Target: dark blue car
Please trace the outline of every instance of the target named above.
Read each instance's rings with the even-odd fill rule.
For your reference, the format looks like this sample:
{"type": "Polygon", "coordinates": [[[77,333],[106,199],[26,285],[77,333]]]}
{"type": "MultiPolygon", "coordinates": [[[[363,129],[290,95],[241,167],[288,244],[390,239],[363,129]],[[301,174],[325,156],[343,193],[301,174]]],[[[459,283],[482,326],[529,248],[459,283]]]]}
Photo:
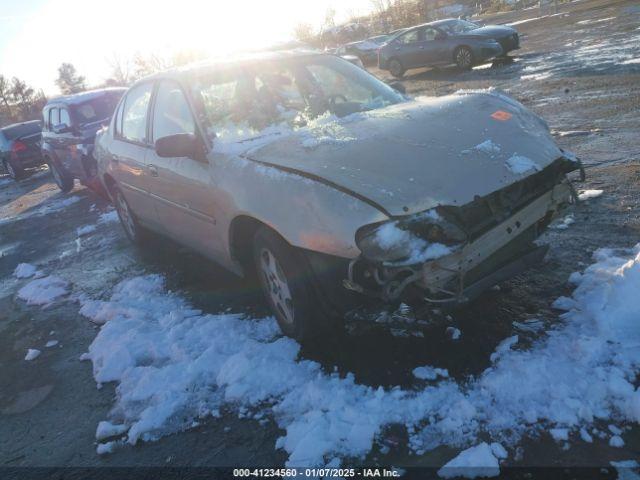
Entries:
{"type": "Polygon", "coordinates": [[[96,179],[97,168],[93,153],[96,132],[108,123],[119,100],[126,90],[125,88],[105,88],[56,98],[49,101],[43,109],[42,154],[58,187],[65,193],[73,189],[74,179],[79,179],[83,185],[99,188],[101,184],[96,179]]]}
{"type": "Polygon", "coordinates": [[[40,151],[40,146],[42,122],[38,120],[34,120],[10,125],[0,128],[0,163],[4,170],[15,180],[19,180],[27,174],[26,168],[35,167],[44,164],[40,151]]]}
{"type": "Polygon", "coordinates": [[[494,25],[482,26],[465,20],[447,19],[416,26],[403,31],[391,38],[379,51],[379,68],[390,71],[395,77],[402,77],[406,71],[413,68],[450,65],[454,64],[464,71],[476,65],[496,57],[505,55],[510,51],[519,48],[519,39],[517,31],[511,27],[494,25]]]}

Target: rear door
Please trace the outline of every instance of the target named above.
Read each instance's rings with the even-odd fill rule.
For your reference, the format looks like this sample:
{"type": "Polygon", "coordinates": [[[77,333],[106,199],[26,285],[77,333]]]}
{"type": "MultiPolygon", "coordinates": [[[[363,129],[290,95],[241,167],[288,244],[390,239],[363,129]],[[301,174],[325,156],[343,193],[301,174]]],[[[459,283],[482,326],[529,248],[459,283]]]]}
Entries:
{"type": "Polygon", "coordinates": [[[149,191],[149,173],[146,167],[146,158],[151,148],[148,132],[148,120],[151,98],[154,86],[152,80],[134,86],[127,92],[126,96],[120,104],[114,122],[113,140],[110,144],[108,160],[111,164],[109,170],[114,176],[129,206],[140,221],[157,229],[159,224],[153,200],[149,191]]]}
{"type": "MultiPolygon", "coordinates": [[[[212,258],[216,258],[222,254],[222,241],[216,228],[216,201],[210,175],[210,169],[208,161],[204,155],[199,159],[184,157],[163,158],[157,155],[154,149],[149,149],[146,159],[147,170],[150,174],[150,190],[155,200],[159,219],[167,233],[178,241],[212,258]]],[[[176,134],[186,133],[198,135],[195,121],[187,97],[179,84],[172,80],[162,80],[159,84],[154,103],[154,111],[151,129],[153,140],[176,134]]]]}

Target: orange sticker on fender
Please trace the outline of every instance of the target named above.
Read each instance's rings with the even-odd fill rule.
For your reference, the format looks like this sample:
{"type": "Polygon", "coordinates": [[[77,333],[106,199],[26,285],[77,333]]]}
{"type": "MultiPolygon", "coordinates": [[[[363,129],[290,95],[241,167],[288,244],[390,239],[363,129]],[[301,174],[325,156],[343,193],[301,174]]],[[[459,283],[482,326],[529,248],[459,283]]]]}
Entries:
{"type": "Polygon", "coordinates": [[[492,114],[491,113],[491,117],[495,119],[495,120],[504,121],[511,119],[512,115],[511,113],[505,111],[499,110],[498,110],[492,114]]]}

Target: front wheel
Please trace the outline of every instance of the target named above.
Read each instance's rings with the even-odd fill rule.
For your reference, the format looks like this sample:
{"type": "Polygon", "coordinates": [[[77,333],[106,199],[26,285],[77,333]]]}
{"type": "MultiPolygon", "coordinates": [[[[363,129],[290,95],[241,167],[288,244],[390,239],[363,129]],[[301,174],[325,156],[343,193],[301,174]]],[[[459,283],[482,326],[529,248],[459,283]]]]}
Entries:
{"type": "Polygon", "coordinates": [[[470,70],[473,65],[473,52],[467,47],[462,46],[456,49],[454,56],[454,60],[458,68],[462,70],[470,70]]]}
{"type": "Polygon", "coordinates": [[[68,193],[73,189],[74,185],[74,178],[62,169],[57,166],[54,161],[49,161],[48,164],[49,169],[56,184],[63,193],[68,193]]]}
{"type": "Polygon", "coordinates": [[[284,334],[300,341],[311,339],[326,331],[329,326],[334,324],[333,319],[328,315],[322,315],[325,310],[319,301],[312,283],[312,274],[305,260],[300,253],[292,247],[276,233],[265,227],[261,227],[256,233],[254,240],[254,260],[259,282],[268,303],[274,313],[279,326],[284,334]]]}

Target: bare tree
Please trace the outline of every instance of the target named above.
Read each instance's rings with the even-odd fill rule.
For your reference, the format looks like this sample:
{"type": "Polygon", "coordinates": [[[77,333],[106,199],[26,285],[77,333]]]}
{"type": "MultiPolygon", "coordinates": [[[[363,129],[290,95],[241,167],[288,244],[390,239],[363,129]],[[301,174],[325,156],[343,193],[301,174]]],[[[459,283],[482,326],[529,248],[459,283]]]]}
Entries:
{"type": "Polygon", "coordinates": [[[105,84],[112,86],[128,86],[134,79],[132,72],[132,63],[130,59],[127,59],[117,54],[113,54],[110,58],[107,59],[111,72],[110,78],[106,80],[105,84]]]}
{"type": "Polygon", "coordinates": [[[298,41],[309,44],[315,44],[315,34],[312,26],[308,23],[299,23],[294,29],[294,36],[298,41]]]}

